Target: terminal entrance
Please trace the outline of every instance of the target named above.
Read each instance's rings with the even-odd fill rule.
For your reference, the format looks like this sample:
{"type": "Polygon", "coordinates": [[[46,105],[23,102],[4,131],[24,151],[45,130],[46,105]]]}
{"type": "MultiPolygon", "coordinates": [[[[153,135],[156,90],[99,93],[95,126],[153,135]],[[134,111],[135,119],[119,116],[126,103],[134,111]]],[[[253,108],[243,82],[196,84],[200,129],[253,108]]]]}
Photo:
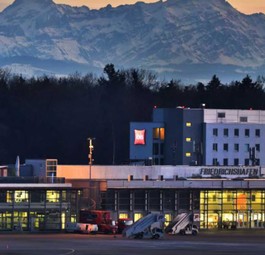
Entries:
{"type": "Polygon", "coordinates": [[[247,191],[241,190],[230,191],[223,190],[225,191],[201,191],[200,196],[200,228],[212,229],[214,228],[225,229],[248,228],[265,228],[265,205],[264,203],[265,199],[265,195],[264,191],[247,191]]]}

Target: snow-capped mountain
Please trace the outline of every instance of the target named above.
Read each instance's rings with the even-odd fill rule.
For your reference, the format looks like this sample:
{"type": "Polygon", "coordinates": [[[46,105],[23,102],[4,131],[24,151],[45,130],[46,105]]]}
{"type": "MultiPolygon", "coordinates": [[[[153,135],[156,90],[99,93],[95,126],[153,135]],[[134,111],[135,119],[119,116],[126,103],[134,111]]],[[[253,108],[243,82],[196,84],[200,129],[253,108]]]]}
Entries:
{"type": "Polygon", "coordinates": [[[245,15],[236,10],[224,0],[169,0],[148,4],[139,2],[134,5],[125,5],[114,8],[108,6],[99,10],[91,10],[86,7],[73,7],[55,4],[52,0],[17,0],[0,13],[0,67],[24,66],[26,70],[43,70],[44,73],[65,74],[73,73],[77,71],[83,73],[88,72],[101,73],[104,66],[109,63],[113,63],[117,68],[141,68],[156,72],[160,78],[177,78],[185,81],[189,78],[194,80],[209,79],[213,74],[217,74],[221,79],[235,79],[247,73],[254,76],[259,75],[265,75],[265,14],[245,15]]]}

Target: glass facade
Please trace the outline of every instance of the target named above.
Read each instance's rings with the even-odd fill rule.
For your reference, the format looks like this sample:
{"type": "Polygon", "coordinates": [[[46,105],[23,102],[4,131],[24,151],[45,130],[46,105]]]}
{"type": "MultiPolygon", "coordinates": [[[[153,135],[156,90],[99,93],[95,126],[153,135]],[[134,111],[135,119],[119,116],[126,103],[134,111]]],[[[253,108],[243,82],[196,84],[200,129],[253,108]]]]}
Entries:
{"type": "Polygon", "coordinates": [[[228,228],[232,226],[239,228],[261,228],[265,227],[265,203],[264,205],[265,197],[265,191],[253,190],[252,191],[246,190],[226,190],[222,191],[200,191],[200,224],[201,228],[228,228]]]}
{"type": "Polygon", "coordinates": [[[79,209],[79,204],[80,192],[75,189],[60,190],[56,189],[51,190],[41,189],[25,189],[3,190],[0,191],[0,231],[18,230],[19,231],[61,230],[65,228],[65,224],[67,221],[71,222],[74,218],[75,220],[79,209]]]}
{"type": "Polygon", "coordinates": [[[265,228],[265,190],[189,190],[166,189],[126,190],[111,190],[104,191],[104,196],[110,198],[109,203],[105,200],[106,203],[102,206],[107,210],[112,210],[113,214],[120,215],[125,214],[134,219],[138,219],[140,215],[144,216],[150,212],[160,212],[165,214],[166,218],[166,225],[177,215],[183,212],[191,212],[199,218],[195,220],[201,229],[209,229],[216,228],[221,229],[238,228],[265,228]],[[116,211],[113,211],[112,203],[116,204],[116,211]],[[117,201],[115,197],[119,198],[117,201]]]}

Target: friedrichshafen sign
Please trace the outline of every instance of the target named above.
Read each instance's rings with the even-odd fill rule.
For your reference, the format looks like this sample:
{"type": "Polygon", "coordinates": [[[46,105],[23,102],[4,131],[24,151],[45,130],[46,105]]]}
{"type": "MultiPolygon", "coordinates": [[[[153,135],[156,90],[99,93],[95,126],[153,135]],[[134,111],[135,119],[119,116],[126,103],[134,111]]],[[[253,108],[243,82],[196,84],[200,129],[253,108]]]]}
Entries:
{"type": "Polygon", "coordinates": [[[203,176],[220,176],[225,177],[225,176],[229,177],[233,176],[244,177],[255,176],[259,176],[261,175],[261,171],[260,167],[204,167],[200,169],[200,174],[203,176]]]}

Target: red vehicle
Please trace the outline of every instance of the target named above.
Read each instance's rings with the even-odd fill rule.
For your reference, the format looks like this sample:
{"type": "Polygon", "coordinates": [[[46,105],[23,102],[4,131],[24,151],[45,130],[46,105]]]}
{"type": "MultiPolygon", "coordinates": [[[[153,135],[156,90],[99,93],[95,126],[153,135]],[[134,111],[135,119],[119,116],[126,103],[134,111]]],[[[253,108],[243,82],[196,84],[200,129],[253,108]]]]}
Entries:
{"type": "Polygon", "coordinates": [[[133,224],[133,220],[129,218],[122,218],[118,219],[118,233],[122,234],[120,233],[122,233],[124,229],[133,224]]]}
{"type": "Polygon", "coordinates": [[[82,209],[81,211],[80,209],[79,222],[82,223],[97,224],[98,226],[98,232],[103,233],[110,234],[108,233],[113,233],[113,234],[117,233],[118,227],[116,224],[116,222],[111,219],[111,213],[108,211],[94,210],[82,209]]]}

